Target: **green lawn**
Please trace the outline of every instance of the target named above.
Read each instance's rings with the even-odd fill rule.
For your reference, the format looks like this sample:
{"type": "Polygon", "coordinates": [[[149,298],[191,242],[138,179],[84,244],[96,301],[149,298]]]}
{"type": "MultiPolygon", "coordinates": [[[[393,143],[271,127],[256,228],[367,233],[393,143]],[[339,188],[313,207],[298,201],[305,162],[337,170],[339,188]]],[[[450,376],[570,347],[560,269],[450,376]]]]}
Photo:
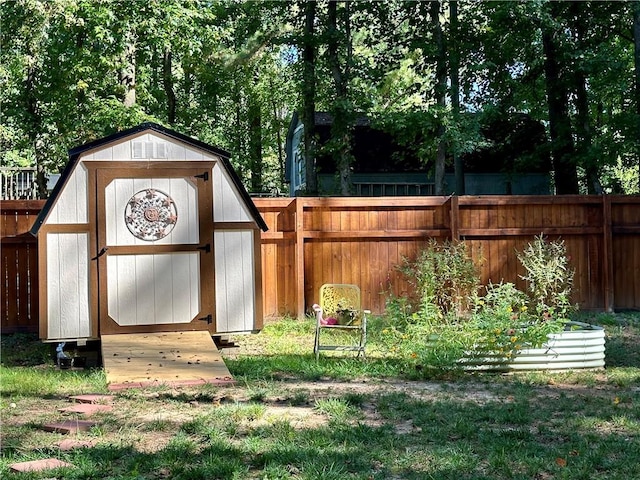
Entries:
{"type": "Polygon", "coordinates": [[[64,418],[56,409],[67,405],[67,395],[107,391],[102,370],[60,371],[53,366],[50,348],[25,335],[3,335],[1,376],[2,452],[0,478],[127,479],[483,479],[640,479],[640,314],[584,315],[580,318],[607,327],[607,367],[605,371],[562,373],[528,373],[505,375],[450,373],[428,377],[411,362],[397,357],[383,345],[379,320],[371,320],[367,360],[325,356],[317,363],[312,353],[312,321],[285,320],[268,324],[260,334],[234,338],[240,347],[224,351],[225,361],[237,381],[236,387],[162,388],[123,391],[115,395],[113,412],[94,415],[95,428],[74,438],[93,442],[93,447],[64,452],[55,445],[65,437],[39,429],[43,423],[64,418]],[[39,474],[10,474],[9,463],[51,457],[71,462],[75,467],[39,474]]]}

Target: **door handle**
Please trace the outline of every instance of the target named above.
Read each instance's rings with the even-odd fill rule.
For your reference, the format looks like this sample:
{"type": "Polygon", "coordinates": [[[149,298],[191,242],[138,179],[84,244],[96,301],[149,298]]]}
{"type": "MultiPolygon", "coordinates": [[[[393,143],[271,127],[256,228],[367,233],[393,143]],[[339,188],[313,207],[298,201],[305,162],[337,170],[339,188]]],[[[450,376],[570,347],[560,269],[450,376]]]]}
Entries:
{"type": "Polygon", "coordinates": [[[95,260],[99,259],[102,256],[106,254],[108,250],[108,247],[103,247],[98,253],[96,256],[91,259],[91,260],[95,260]]]}

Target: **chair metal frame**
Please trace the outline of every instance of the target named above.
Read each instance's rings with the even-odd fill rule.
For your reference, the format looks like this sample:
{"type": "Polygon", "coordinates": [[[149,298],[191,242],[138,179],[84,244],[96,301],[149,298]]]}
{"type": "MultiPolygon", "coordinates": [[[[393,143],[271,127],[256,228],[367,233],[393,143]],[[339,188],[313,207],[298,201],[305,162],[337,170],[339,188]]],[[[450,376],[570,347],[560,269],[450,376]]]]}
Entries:
{"type": "Polygon", "coordinates": [[[359,286],[350,284],[323,284],[320,289],[320,305],[314,303],[313,307],[316,317],[316,325],[314,345],[314,353],[318,361],[320,351],[350,351],[357,352],[357,357],[365,358],[365,351],[367,335],[367,316],[372,312],[361,308],[361,299],[359,286]],[[321,344],[321,331],[330,330],[350,331],[357,335],[357,344],[349,345],[321,344]],[[332,319],[338,321],[342,320],[342,323],[326,323],[332,319]]]}

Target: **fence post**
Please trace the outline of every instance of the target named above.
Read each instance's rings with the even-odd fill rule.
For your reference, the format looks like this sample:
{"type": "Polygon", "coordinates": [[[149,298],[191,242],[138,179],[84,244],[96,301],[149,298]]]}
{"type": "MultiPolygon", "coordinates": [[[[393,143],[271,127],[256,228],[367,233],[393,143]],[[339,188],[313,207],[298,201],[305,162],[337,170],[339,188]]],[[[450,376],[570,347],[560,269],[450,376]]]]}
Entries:
{"type": "Polygon", "coordinates": [[[450,204],[450,219],[451,241],[457,241],[460,239],[459,232],[459,196],[449,196],[450,204]]]}
{"type": "Polygon", "coordinates": [[[604,308],[606,312],[613,312],[614,308],[614,288],[613,281],[614,277],[613,272],[612,235],[612,215],[611,198],[607,195],[602,195],[603,205],[603,253],[602,257],[603,267],[603,282],[604,304],[604,308]]]}
{"type": "Polygon", "coordinates": [[[296,276],[296,296],[297,318],[303,318],[305,314],[305,273],[304,250],[304,221],[303,217],[304,209],[304,203],[302,197],[296,197],[294,201],[295,203],[295,268],[296,276]]]}

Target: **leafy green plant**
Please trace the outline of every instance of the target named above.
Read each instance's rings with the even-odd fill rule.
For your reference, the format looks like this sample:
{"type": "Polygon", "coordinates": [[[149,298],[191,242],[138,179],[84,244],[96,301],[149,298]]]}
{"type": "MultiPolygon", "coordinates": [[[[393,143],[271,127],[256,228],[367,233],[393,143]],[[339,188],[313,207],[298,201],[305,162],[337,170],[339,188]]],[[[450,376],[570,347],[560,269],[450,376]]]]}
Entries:
{"type": "Polygon", "coordinates": [[[473,351],[480,354],[489,353],[509,359],[523,348],[538,347],[547,340],[547,335],[562,330],[564,322],[543,320],[528,307],[530,300],[527,294],[517,289],[513,283],[489,284],[486,288],[486,294],[478,300],[472,324],[476,327],[475,341],[473,351]]]}
{"type": "Polygon", "coordinates": [[[344,299],[340,299],[337,303],[335,313],[339,325],[351,325],[358,321],[359,311],[354,309],[350,306],[348,301],[344,299]]]}
{"type": "Polygon", "coordinates": [[[403,258],[403,263],[398,267],[415,289],[416,296],[414,303],[423,316],[437,315],[440,319],[457,318],[464,316],[470,312],[477,290],[479,282],[479,274],[464,242],[458,242],[446,241],[440,244],[432,238],[414,261],[403,258]]]}
{"type": "Polygon", "coordinates": [[[387,302],[389,321],[382,331],[382,342],[386,343],[391,353],[401,355],[422,372],[437,370],[448,371],[462,365],[461,360],[476,356],[491,355],[506,362],[524,348],[539,347],[547,340],[549,334],[563,330],[569,315],[576,309],[569,302],[573,276],[563,241],[550,242],[540,235],[517,255],[527,273],[523,278],[528,281],[528,292],[519,291],[513,283],[488,284],[483,296],[478,296],[479,283],[477,269],[463,242],[439,244],[432,240],[412,263],[405,259],[399,268],[416,288],[415,298],[390,296],[387,302]]]}
{"type": "Polygon", "coordinates": [[[513,283],[502,283],[496,284],[491,283],[485,287],[486,292],[484,296],[478,299],[476,306],[476,310],[488,310],[496,312],[504,311],[509,313],[528,310],[529,297],[525,293],[517,289],[513,283]]]}
{"type": "Polygon", "coordinates": [[[530,297],[537,314],[546,320],[552,317],[561,320],[566,320],[568,316],[575,308],[569,301],[573,283],[574,270],[570,266],[565,244],[562,240],[549,241],[542,234],[534,239],[522,252],[517,252],[518,259],[526,270],[526,274],[521,276],[527,283],[530,297]]]}

